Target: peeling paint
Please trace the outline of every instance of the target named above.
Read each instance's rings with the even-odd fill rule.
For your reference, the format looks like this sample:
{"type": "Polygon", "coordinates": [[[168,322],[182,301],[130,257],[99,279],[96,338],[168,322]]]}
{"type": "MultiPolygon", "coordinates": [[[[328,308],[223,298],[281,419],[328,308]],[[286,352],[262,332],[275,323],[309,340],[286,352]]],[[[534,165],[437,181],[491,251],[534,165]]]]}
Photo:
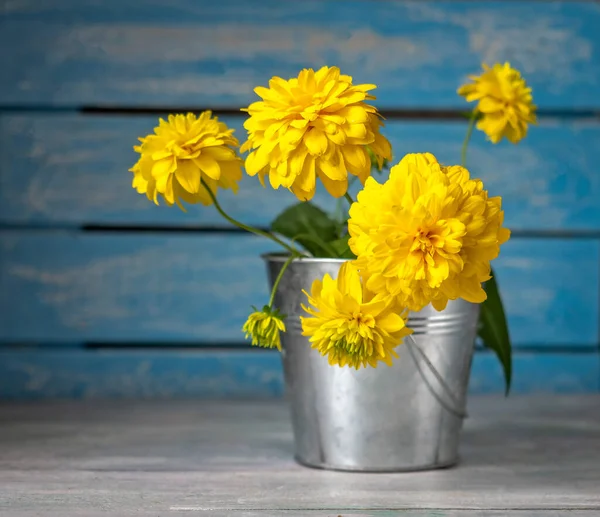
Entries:
{"type": "Polygon", "coordinates": [[[184,0],[169,3],[168,9],[149,0],[137,8],[114,3],[81,6],[72,0],[35,9],[30,3],[11,1],[5,9],[3,30],[0,36],[0,62],[7,62],[6,73],[15,80],[0,84],[0,102],[111,103],[178,105],[244,105],[253,99],[252,87],[266,82],[271,75],[293,76],[299,67],[338,64],[361,81],[378,83],[379,104],[388,107],[457,106],[456,89],[462,78],[475,71],[482,61],[511,61],[526,73],[541,106],[596,106],[600,77],[599,42],[594,28],[600,23],[599,6],[584,2],[509,2],[505,3],[441,2],[346,2],[342,10],[335,1],[268,2],[248,6],[241,0],[226,1],[201,9],[184,0]],[[9,43],[25,34],[36,34],[16,48],[9,43]]]}

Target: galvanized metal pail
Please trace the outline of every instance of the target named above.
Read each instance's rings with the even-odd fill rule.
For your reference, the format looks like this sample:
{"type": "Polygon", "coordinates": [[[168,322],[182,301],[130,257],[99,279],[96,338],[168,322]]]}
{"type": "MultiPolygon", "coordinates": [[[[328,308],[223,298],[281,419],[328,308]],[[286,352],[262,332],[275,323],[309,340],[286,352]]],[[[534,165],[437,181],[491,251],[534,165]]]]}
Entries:
{"type": "MultiPolygon", "coordinates": [[[[415,354],[406,343],[397,348],[400,356],[390,368],[384,364],[378,367],[357,370],[329,365],[327,359],[311,348],[308,338],[301,335],[299,316],[304,314],[300,306],[307,301],[302,289],[310,291],[313,281],[327,273],[336,278],[344,259],[296,259],[283,275],[274,304],[288,316],[286,321],[287,331],[282,337],[282,352],[287,395],[290,400],[297,461],[308,466],[346,471],[404,471],[439,468],[456,464],[458,457],[458,446],[479,313],[479,306],[460,300],[450,302],[444,311],[438,312],[429,307],[410,315],[409,326],[414,329],[414,341],[421,354],[415,354]]],[[[271,286],[287,257],[265,254],[271,286]]]]}

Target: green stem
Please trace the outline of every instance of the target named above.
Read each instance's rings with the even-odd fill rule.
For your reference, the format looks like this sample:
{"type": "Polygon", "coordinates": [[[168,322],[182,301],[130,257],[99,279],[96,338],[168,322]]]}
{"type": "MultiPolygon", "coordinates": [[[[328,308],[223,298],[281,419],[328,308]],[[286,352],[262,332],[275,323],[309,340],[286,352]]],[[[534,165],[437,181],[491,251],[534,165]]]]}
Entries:
{"type": "Polygon", "coordinates": [[[335,219],[341,221],[343,224],[344,220],[344,216],[342,206],[342,200],[343,199],[340,198],[336,199],[336,201],[335,210],[333,216],[335,219]]]}
{"type": "Polygon", "coordinates": [[[347,191],[344,196],[351,206],[354,202],[354,201],[350,194],[347,191]]]}
{"type": "Polygon", "coordinates": [[[281,240],[271,233],[244,224],[234,219],[227,214],[225,212],[221,207],[216,198],[216,197],[203,178],[201,178],[201,184],[207,191],[212,200],[215,207],[222,217],[224,217],[227,221],[241,229],[272,240],[294,255],[299,255],[298,251],[281,240]]]}
{"type": "Polygon", "coordinates": [[[477,111],[478,110],[474,109],[470,118],[469,123],[464,141],[462,146],[461,155],[461,166],[466,167],[467,148],[472,134],[477,116],[477,111]]]}
{"type": "Polygon", "coordinates": [[[272,307],[277,290],[284,273],[288,267],[291,263],[298,255],[294,253],[288,258],[282,267],[275,281],[272,289],[268,306],[272,309],[272,307]]]}
{"type": "MultiPolygon", "coordinates": [[[[342,200],[343,199],[339,198],[336,201],[336,208],[334,216],[335,217],[339,219],[343,222],[344,222],[344,216],[342,206],[342,200]]],[[[355,182],[355,181],[359,179],[357,176],[353,176],[349,179],[348,184],[348,189],[350,189],[355,182]]],[[[353,202],[349,200],[352,198],[349,196],[345,198],[351,203],[353,202]],[[350,197],[350,199],[347,198],[350,197]]]]}

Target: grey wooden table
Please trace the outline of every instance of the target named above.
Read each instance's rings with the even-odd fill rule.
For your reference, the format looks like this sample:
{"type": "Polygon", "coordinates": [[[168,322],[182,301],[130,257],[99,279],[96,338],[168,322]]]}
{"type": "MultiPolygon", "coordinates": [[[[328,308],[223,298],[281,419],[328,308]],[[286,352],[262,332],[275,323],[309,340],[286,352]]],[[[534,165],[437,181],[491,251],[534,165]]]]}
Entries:
{"type": "Polygon", "coordinates": [[[600,515],[600,397],[548,397],[472,398],[462,442],[462,461],[458,467],[439,471],[399,474],[363,474],[320,471],[301,467],[292,461],[292,438],[286,407],[282,402],[85,402],[0,404],[0,516],[42,516],[149,515],[155,516],[200,515],[245,517],[284,516],[456,516],[543,516],[568,515],[572,517],[600,515]]]}

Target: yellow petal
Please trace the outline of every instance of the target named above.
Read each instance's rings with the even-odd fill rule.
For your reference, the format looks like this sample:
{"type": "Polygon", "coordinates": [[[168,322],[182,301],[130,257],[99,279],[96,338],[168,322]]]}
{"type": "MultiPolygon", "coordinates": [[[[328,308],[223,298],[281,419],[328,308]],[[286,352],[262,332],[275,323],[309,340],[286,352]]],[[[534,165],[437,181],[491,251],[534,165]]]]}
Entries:
{"type": "Polygon", "coordinates": [[[350,124],[359,124],[367,122],[369,119],[369,113],[366,108],[365,103],[361,106],[353,105],[349,106],[339,111],[339,115],[343,116],[350,124]]]}
{"type": "Polygon", "coordinates": [[[338,274],[337,282],[339,291],[342,293],[350,295],[354,300],[360,304],[363,302],[363,295],[360,277],[358,272],[350,262],[347,262],[342,265],[338,274]]]}
{"type": "Polygon", "coordinates": [[[337,181],[343,181],[347,182],[347,173],[343,158],[340,151],[338,151],[330,157],[319,157],[316,162],[316,167],[325,175],[332,180],[337,181]]]}
{"type": "Polygon", "coordinates": [[[502,244],[509,240],[511,233],[510,229],[504,228],[500,228],[498,232],[498,244],[502,244]]]}
{"type": "Polygon", "coordinates": [[[336,198],[342,197],[346,193],[348,185],[347,179],[342,181],[338,181],[330,179],[327,175],[320,170],[318,170],[317,173],[322,182],[329,194],[336,198]]]}
{"type": "MultiPolygon", "coordinates": [[[[191,195],[190,194],[186,195],[184,194],[182,197],[186,202],[191,203],[197,203],[199,202],[205,206],[208,206],[212,204],[212,199],[203,185],[201,185],[199,190],[197,194],[191,195]]],[[[213,194],[216,195],[218,190],[216,181],[210,178],[206,178],[205,182],[213,194]]]]}
{"type": "Polygon", "coordinates": [[[384,316],[377,319],[377,325],[383,329],[390,333],[394,333],[399,331],[405,327],[405,321],[400,315],[390,312],[384,316]]]}
{"type": "Polygon", "coordinates": [[[432,300],[432,302],[431,302],[433,306],[436,311],[443,311],[446,307],[448,302],[448,298],[443,296],[432,300]]]}
{"type": "Polygon", "coordinates": [[[282,184],[282,179],[278,173],[276,169],[271,169],[269,173],[269,178],[271,186],[274,189],[278,189],[282,184]]]}
{"type": "Polygon", "coordinates": [[[461,278],[460,285],[460,289],[461,297],[467,301],[473,303],[480,303],[484,302],[487,298],[487,296],[479,281],[476,278],[472,277],[470,278],[461,278]]]}
{"type": "Polygon", "coordinates": [[[313,197],[315,191],[316,185],[315,158],[309,155],[305,159],[301,172],[294,182],[293,187],[296,187],[300,189],[305,193],[310,193],[309,199],[313,197]]]}
{"type": "Polygon", "coordinates": [[[254,151],[250,153],[246,159],[245,163],[246,171],[250,176],[254,176],[268,165],[269,161],[269,155],[260,149],[254,151]]]}
{"type": "Polygon", "coordinates": [[[160,160],[154,163],[152,167],[152,176],[157,179],[162,176],[168,175],[175,171],[176,167],[176,159],[171,157],[160,160]]]}
{"type": "Polygon", "coordinates": [[[364,144],[367,144],[367,132],[368,134],[367,128],[365,124],[351,124],[346,131],[348,137],[358,140],[362,140],[364,144]]]}
{"type": "Polygon", "coordinates": [[[177,169],[175,174],[178,182],[188,193],[197,193],[200,187],[201,181],[201,173],[197,166],[194,165],[191,160],[179,160],[177,169]]]}
{"type": "Polygon", "coordinates": [[[238,182],[242,179],[241,160],[228,161],[220,162],[221,175],[218,182],[219,187],[228,189],[232,189],[236,193],[239,187],[238,182]]]}
{"type": "Polygon", "coordinates": [[[314,165],[314,159],[309,155],[305,149],[298,149],[290,155],[289,162],[290,171],[292,175],[298,176],[302,173],[306,158],[310,156],[314,165]]]}
{"type": "Polygon", "coordinates": [[[209,177],[216,180],[220,178],[221,171],[218,162],[211,156],[202,152],[198,157],[194,158],[194,162],[199,169],[209,177]]]}
{"type": "Polygon", "coordinates": [[[328,140],[326,136],[322,131],[313,128],[306,132],[304,138],[304,142],[306,146],[311,154],[319,156],[325,153],[328,147],[328,140]]]}
{"type": "Polygon", "coordinates": [[[168,177],[167,175],[167,180],[165,183],[163,192],[161,192],[167,203],[171,205],[173,205],[175,200],[174,199],[173,179],[173,175],[169,175],[168,177]]]}
{"type": "Polygon", "coordinates": [[[350,172],[357,176],[367,177],[370,171],[371,165],[370,159],[366,150],[364,147],[355,145],[344,145],[341,149],[344,161],[350,172]]]}

